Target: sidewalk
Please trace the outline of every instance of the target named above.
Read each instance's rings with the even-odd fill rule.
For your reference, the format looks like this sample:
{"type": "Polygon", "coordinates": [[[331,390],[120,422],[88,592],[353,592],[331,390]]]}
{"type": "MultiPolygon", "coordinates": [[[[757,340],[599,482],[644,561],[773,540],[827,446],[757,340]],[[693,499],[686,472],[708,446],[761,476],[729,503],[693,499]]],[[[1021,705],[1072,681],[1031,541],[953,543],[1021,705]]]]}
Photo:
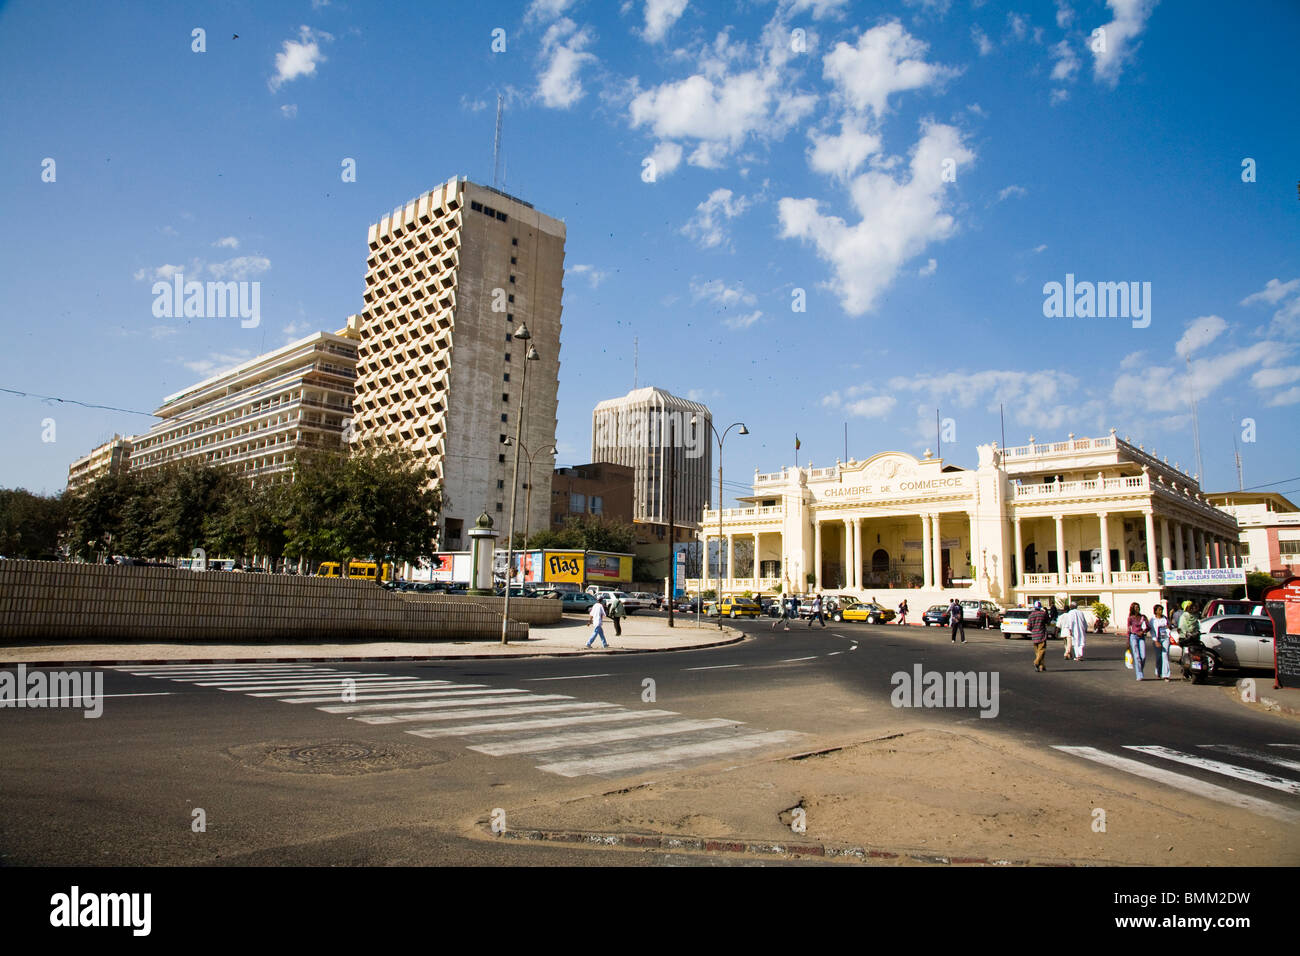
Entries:
{"type": "Polygon", "coordinates": [[[0,647],[0,667],[21,664],[32,666],[107,666],[125,663],[294,662],[412,660],[459,658],[528,657],[642,653],[694,649],[736,643],[745,638],[740,631],[713,623],[696,625],[695,616],[678,614],[671,630],[664,615],[633,615],[623,620],[623,636],[616,636],[611,621],[604,626],[610,649],[583,649],[592,632],[587,615],[566,614],[559,625],[530,625],[530,639],[504,645],[488,640],[429,643],[405,642],[282,644],[125,643],[121,644],[15,645],[0,647]]]}

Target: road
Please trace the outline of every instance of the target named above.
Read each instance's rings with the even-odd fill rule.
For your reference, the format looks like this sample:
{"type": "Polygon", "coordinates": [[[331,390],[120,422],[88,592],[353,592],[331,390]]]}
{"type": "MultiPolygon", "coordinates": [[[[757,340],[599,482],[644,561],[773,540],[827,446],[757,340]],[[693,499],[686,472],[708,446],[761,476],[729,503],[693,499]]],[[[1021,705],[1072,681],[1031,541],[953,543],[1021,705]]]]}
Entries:
{"type": "MultiPolygon", "coordinates": [[[[105,669],[103,717],[84,720],[80,709],[0,710],[0,747],[7,759],[0,787],[0,864],[65,864],[644,864],[647,855],[488,841],[468,837],[466,827],[502,807],[572,799],[669,777],[677,771],[816,749],[870,736],[881,719],[971,726],[1034,748],[1054,748],[1103,772],[1135,773],[1168,787],[1171,802],[1191,795],[1289,822],[1300,821],[1300,735],[1294,722],[1259,713],[1211,687],[1132,680],[1116,638],[1093,639],[1085,662],[1065,662],[1053,643],[1045,675],[1033,671],[1031,645],[974,629],[956,646],[941,629],[846,623],[785,631],[764,620],[737,623],[752,638],[740,644],[691,652],[381,664],[154,665],[105,669]],[[889,706],[897,674],[912,675],[920,671],[997,674],[996,715],[982,719],[979,706],[920,707],[902,712],[889,706]]],[[[708,864],[707,856],[661,853],[649,861],[708,864]]]]}

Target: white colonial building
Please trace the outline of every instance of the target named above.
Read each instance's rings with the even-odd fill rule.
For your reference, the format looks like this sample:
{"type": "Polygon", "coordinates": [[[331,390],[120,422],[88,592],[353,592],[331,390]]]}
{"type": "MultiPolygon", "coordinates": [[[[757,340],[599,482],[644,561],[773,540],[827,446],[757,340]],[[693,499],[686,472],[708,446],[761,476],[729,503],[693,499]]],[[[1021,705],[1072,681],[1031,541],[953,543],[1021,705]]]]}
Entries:
{"type": "Polygon", "coordinates": [[[978,469],[964,469],[927,454],[921,459],[896,451],[822,468],[790,468],[756,476],[747,506],[722,511],[720,548],[718,511],[704,511],[701,521],[705,552],[715,551],[704,581],[692,580],[687,587],[719,588],[719,559],[723,593],[826,590],[855,593],[893,607],[906,597],[914,613],[951,596],[989,599],[1009,606],[1041,599],[1101,601],[1118,611],[1137,600],[1147,612],[1160,597],[1160,570],[1240,565],[1237,520],[1208,502],[1194,478],[1115,436],[1111,436],[1000,449],[996,443],[978,446],[978,469]],[[741,548],[745,567],[736,564],[737,540],[751,545],[741,548]]]}

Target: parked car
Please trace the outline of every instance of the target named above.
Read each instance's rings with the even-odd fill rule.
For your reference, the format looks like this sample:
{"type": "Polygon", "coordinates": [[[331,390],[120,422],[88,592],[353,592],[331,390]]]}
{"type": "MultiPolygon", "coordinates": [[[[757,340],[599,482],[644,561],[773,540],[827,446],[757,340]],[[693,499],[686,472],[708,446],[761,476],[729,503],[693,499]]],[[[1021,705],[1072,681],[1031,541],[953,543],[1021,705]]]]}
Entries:
{"type": "Polygon", "coordinates": [[[1246,615],[1267,615],[1265,603],[1245,600],[1219,599],[1212,599],[1203,609],[1200,616],[1206,618],[1231,615],[1235,616],[1246,615]]]}
{"type": "MultiPolygon", "coordinates": [[[[1217,652],[1224,667],[1234,669],[1260,669],[1272,671],[1275,666],[1274,643],[1274,623],[1268,615],[1247,614],[1243,615],[1220,615],[1200,620],[1200,636],[1206,646],[1217,652]]],[[[1181,650],[1176,632],[1171,640],[1170,655],[1171,662],[1181,660],[1181,650]]]]}
{"type": "Polygon", "coordinates": [[[735,596],[727,596],[722,599],[719,605],[719,614],[730,618],[745,617],[759,617],[761,613],[761,607],[755,599],[735,596]]]}
{"type": "Polygon", "coordinates": [[[834,622],[849,621],[859,621],[873,624],[886,623],[892,620],[896,616],[894,612],[877,604],[859,601],[855,598],[847,596],[841,596],[833,603],[829,615],[834,622]]]}
{"type": "Polygon", "coordinates": [[[663,596],[661,595],[649,592],[632,592],[630,596],[640,604],[641,609],[659,609],[663,601],[663,596]]]}
{"type": "Polygon", "coordinates": [[[644,606],[642,602],[632,595],[622,591],[604,589],[597,592],[596,597],[608,607],[615,595],[622,601],[625,610],[629,616],[644,606]]]}
{"type": "Polygon", "coordinates": [[[597,601],[596,597],[585,592],[561,592],[562,612],[587,613],[597,601]]]}
{"type": "Polygon", "coordinates": [[[1002,620],[1002,609],[992,602],[985,600],[968,600],[960,602],[963,609],[963,619],[965,624],[986,629],[999,626],[1002,620]]]}
{"type": "Polygon", "coordinates": [[[922,622],[924,626],[930,626],[932,625],[944,627],[948,626],[949,622],[949,616],[948,605],[939,605],[937,604],[927,609],[922,615],[922,622]]]}
{"type": "MultiPolygon", "coordinates": [[[[1000,626],[1003,638],[1029,638],[1028,618],[1031,608],[1011,608],[1003,611],[1000,626]]],[[[1049,619],[1046,625],[1046,633],[1049,640],[1060,638],[1058,625],[1049,619]]]]}

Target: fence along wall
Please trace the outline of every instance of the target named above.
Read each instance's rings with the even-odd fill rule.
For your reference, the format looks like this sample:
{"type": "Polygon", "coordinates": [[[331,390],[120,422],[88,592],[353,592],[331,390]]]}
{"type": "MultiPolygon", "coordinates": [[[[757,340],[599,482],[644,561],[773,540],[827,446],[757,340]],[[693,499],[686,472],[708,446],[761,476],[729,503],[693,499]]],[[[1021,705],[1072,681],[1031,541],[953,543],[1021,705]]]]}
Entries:
{"type": "MultiPolygon", "coordinates": [[[[437,602],[409,602],[366,581],[228,572],[198,572],[160,568],[0,560],[0,643],[43,641],[71,642],[119,640],[205,643],[259,641],[382,640],[432,641],[500,639],[501,611],[449,599],[437,602]]],[[[528,624],[512,619],[508,631],[509,639],[527,640],[528,624]]]]}

